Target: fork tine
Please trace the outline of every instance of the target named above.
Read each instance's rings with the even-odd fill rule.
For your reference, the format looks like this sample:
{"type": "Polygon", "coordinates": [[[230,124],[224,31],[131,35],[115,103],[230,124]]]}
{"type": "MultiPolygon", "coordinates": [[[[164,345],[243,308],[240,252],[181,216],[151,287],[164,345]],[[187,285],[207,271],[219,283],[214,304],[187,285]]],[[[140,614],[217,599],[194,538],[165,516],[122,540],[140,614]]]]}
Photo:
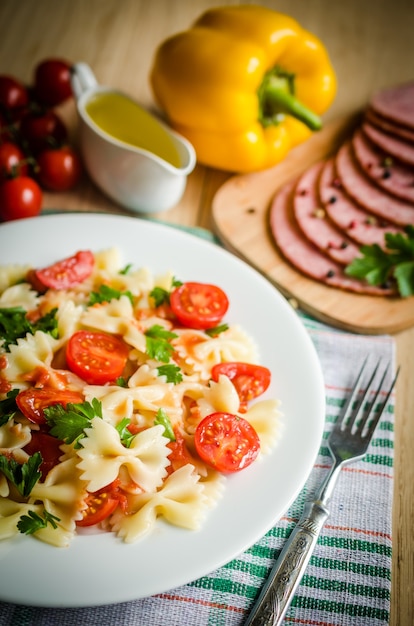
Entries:
{"type": "MultiPolygon", "coordinates": [[[[365,425],[362,427],[361,434],[364,438],[370,439],[371,438],[378,423],[388,403],[388,401],[397,381],[400,369],[399,366],[390,387],[385,397],[376,414],[374,414],[374,419],[370,423],[365,434],[362,434],[362,431],[365,425]]],[[[372,409],[377,398],[380,392],[387,373],[389,368],[389,363],[383,375],[379,386],[367,412],[367,417],[372,414],[372,409]]],[[[366,424],[367,419],[366,417],[365,422],[366,424]]]]}
{"type": "MultiPolygon", "coordinates": [[[[365,388],[358,401],[357,405],[353,411],[347,425],[348,429],[352,430],[359,414],[360,410],[363,405],[368,394],[371,386],[376,376],[381,360],[378,361],[365,388]]],[[[369,407],[364,414],[363,419],[361,423],[361,431],[368,418],[377,396],[380,388],[378,388],[375,396],[369,407]]],[[[383,384],[384,376],[382,380],[380,386],[383,384]]],[[[368,361],[366,357],[364,364],[368,361]]]]}
{"type": "Polygon", "coordinates": [[[352,405],[358,392],[360,383],[368,358],[368,355],[364,361],[362,365],[349,395],[336,421],[334,426],[334,430],[341,430],[349,409],[352,405]]]}

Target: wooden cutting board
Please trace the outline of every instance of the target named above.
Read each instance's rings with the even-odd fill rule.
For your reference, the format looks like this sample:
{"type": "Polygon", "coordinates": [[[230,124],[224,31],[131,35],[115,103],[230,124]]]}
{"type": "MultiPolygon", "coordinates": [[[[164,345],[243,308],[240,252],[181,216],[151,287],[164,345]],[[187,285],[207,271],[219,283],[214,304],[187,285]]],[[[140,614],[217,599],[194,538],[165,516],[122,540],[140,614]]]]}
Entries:
{"type": "Polygon", "coordinates": [[[233,176],[222,185],[213,197],[212,206],[213,226],[217,235],[226,247],[252,265],[270,279],[285,296],[298,304],[300,308],[324,322],[354,332],[368,334],[393,334],[414,325],[414,297],[404,298],[392,298],[354,294],[324,285],[299,273],[281,256],[272,240],[269,227],[269,210],[272,198],[280,187],[289,180],[294,179],[313,163],[334,153],[361,120],[361,113],[357,114],[332,122],[306,142],[293,150],[283,162],[272,168],[256,173],[233,176]]]}

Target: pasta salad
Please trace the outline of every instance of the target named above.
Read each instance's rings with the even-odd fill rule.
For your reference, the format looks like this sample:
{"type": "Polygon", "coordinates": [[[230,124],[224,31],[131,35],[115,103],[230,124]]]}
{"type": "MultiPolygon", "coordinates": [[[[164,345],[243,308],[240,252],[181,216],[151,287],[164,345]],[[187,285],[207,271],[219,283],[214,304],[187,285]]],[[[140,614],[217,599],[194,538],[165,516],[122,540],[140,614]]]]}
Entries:
{"type": "Polygon", "coordinates": [[[0,266],[0,540],[24,533],[55,546],[65,547],[86,526],[114,533],[125,542],[136,542],[152,530],[158,519],[192,531],[201,527],[206,515],[222,496],[227,475],[244,469],[273,448],[278,438],[280,425],[279,400],[259,398],[269,386],[271,374],[267,368],[258,364],[257,346],[241,327],[225,323],[229,302],[225,293],[216,285],[180,281],[170,272],[155,277],[148,268],[135,268],[124,264],[118,247],[96,252],[85,249],[48,267],[0,266]]]}

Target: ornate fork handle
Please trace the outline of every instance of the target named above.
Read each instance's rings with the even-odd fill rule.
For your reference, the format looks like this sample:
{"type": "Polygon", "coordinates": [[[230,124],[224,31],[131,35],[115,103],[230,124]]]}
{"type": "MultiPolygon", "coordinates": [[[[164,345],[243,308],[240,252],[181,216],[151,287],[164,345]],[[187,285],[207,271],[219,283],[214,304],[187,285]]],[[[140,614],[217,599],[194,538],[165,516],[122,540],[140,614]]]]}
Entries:
{"type": "Polygon", "coordinates": [[[277,626],[281,623],[304,573],[326,519],[329,515],[329,511],[319,499],[305,504],[301,518],[292,532],[272,570],[244,626],[277,626]]]}

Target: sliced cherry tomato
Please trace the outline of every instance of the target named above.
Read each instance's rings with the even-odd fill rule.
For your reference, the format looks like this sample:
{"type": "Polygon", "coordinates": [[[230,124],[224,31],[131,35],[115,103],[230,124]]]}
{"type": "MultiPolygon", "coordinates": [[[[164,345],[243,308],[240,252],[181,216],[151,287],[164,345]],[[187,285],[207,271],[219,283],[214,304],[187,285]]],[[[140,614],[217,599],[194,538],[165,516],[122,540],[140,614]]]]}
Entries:
{"type": "Polygon", "coordinates": [[[39,451],[42,456],[42,462],[39,468],[43,479],[45,478],[49,471],[59,463],[59,460],[63,453],[59,446],[64,442],[42,431],[35,431],[33,430],[31,434],[31,441],[23,449],[31,456],[39,451]]]}
{"type": "Polygon", "coordinates": [[[260,440],[255,430],[248,421],[241,417],[227,413],[217,412],[206,416],[196,428],[194,439],[196,450],[201,459],[216,470],[223,472],[236,472],[249,466],[257,457],[260,450],[260,440]]]}
{"type": "Polygon", "coordinates": [[[219,375],[226,375],[232,382],[239,396],[242,409],[246,409],[248,402],[264,393],[269,386],[271,379],[271,373],[269,369],[263,366],[239,362],[226,362],[215,365],[212,369],[212,380],[218,383],[219,375]]]}
{"type": "Polygon", "coordinates": [[[111,515],[119,505],[125,510],[127,504],[126,497],[119,488],[117,480],[112,483],[96,492],[89,493],[86,499],[87,508],[82,512],[83,516],[82,520],[76,522],[77,526],[84,527],[92,526],[101,522],[111,515]]]}
{"type": "Polygon", "coordinates": [[[174,313],[181,324],[190,328],[202,330],[212,328],[218,324],[228,310],[229,302],[225,293],[218,287],[214,285],[192,282],[186,282],[174,290],[170,295],[170,304],[174,313]]]}
{"type": "Polygon", "coordinates": [[[26,87],[19,81],[12,76],[4,75],[0,75],[0,106],[7,110],[12,110],[24,107],[28,104],[29,99],[26,87]]]}
{"type": "Polygon", "coordinates": [[[46,59],[37,65],[35,69],[34,88],[35,93],[38,100],[46,105],[53,106],[60,104],[72,96],[71,80],[70,73],[70,65],[67,61],[60,59],[46,59]]]}
{"type": "Polygon", "coordinates": [[[81,403],[85,400],[82,395],[74,391],[51,388],[36,388],[32,387],[22,391],[16,396],[16,403],[19,409],[27,419],[38,424],[45,424],[46,420],[44,413],[44,408],[61,403],[65,408],[68,403],[74,404],[81,403]]]}
{"type": "Polygon", "coordinates": [[[41,210],[43,196],[41,189],[37,182],[28,176],[21,176],[1,182],[0,187],[0,219],[7,221],[37,216],[41,210]]]}
{"type": "Polygon", "coordinates": [[[37,170],[37,178],[43,188],[53,191],[64,191],[73,188],[80,178],[82,169],[80,159],[76,152],[69,146],[64,146],[60,148],[43,150],[38,156],[37,159],[38,172],[37,170]]]}
{"type": "Polygon", "coordinates": [[[0,144],[0,180],[3,180],[9,177],[14,177],[19,175],[26,176],[29,170],[27,162],[25,160],[25,155],[18,145],[9,141],[0,144]]]}
{"type": "Polygon", "coordinates": [[[67,289],[82,282],[91,275],[94,265],[94,257],[91,251],[87,250],[78,252],[74,255],[42,269],[38,269],[34,271],[34,278],[46,287],[58,290],[67,289]]]}
{"type": "Polygon", "coordinates": [[[57,113],[51,110],[46,111],[32,112],[25,115],[21,121],[20,128],[21,139],[27,144],[28,150],[35,154],[39,153],[43,150],[52,147],[58,147],[67,141],[68,134],[66,126],[57,113]]]}
{"type": "Polygon", "coordinates": [[[82,330],[73,334],[69,340],[66,351],[66,358],[69,369],[89,384],[94,384],[101,385],[115,380],[122,375],[129,353],[129,349],[123,340],[113,335],[101,332],[89,331],[82,330]]]}

